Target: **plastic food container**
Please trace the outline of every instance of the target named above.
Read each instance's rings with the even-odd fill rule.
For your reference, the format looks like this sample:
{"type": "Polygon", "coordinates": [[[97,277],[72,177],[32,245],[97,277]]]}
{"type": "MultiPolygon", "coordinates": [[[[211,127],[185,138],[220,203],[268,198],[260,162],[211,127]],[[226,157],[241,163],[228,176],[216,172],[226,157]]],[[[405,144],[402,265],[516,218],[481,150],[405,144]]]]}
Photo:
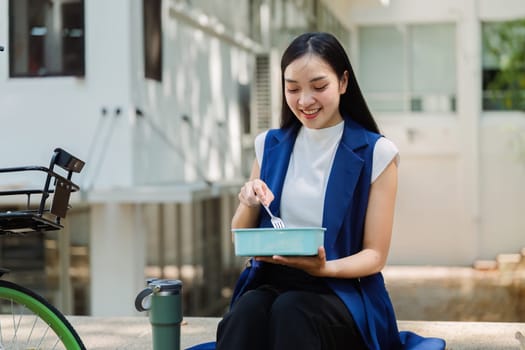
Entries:
{"type": "Polygon", "coordinates": [[[235,249],[235,255],[240,256],[257,256],[286,255],[300,255],[304,256],[313,255],[317,255],[318,248],[324,244],[324,236],[325,228],[317,227],[303,227],[299,228],[281,228],[283,229],[266,228],[232,229],[234,235],[235,249]]]}

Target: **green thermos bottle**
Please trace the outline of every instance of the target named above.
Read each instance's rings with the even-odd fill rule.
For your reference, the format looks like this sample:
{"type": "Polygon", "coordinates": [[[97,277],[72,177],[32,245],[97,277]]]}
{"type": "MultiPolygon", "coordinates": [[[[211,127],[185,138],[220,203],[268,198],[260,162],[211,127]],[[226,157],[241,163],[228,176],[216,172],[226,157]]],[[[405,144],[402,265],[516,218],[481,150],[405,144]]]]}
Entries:
{"type": "Polygon", "coordinates": [[[140,292],[137,296],[135,302],[135,306],[138,311],[149,311],[149,318],[152,328],[153,346],[153,350],[180,350],[180,328],[182,320],[182,307],[181,298],[182,282],[179,280],[149,279],[147,282],[147,288],[140,292]]]}

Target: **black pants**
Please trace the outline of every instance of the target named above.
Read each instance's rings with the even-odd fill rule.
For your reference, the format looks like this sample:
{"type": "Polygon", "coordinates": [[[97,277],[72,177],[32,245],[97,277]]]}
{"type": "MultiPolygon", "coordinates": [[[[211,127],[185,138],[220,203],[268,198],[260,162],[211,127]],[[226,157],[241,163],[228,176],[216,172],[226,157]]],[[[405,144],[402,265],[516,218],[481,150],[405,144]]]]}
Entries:
{"type": "Polygon", "coordinates": [[[293,290],[281,291],[265,286],[246,292],[220,322],[217,331],[217,350],[283,350],[298,349],[335,350],[339,349],[352,350],[367,350],[351,315],[341,300],[334,293],[320,293],[313,291],[293,290]]]}

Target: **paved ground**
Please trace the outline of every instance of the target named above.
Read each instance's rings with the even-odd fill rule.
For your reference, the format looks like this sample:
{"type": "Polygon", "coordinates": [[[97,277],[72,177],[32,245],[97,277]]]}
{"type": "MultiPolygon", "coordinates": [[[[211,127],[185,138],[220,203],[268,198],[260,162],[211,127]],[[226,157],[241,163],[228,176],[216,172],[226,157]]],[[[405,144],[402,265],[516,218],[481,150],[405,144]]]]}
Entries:
{"type": "MultiPolygon", "coordinates": [[[[138,317],[104,317],[70,316],[68,318],[79,334],[88,350],[95,350],[138,349],[143,350],[152,349],[152,336],[151,327],[148,317],[136,316],[138,317]]],[[[214,340],[216,326],[219,320],[218,318],[198,318],[188,317],[183,320],[181,328],[181,345],[180,349],[184,349],[193,345],[200,343],[214,340]]]]}
{"type": "MultiPolygon", "coordinates": [[[[410,330],[423,335],[446,338],[448,350],[525,350],[525,323],[462,322],[435,322],[413,321],[399,321],[399,330],[410,330]]],[[[152,349],[151,328],[148,317],[123,317],[105,318],[77,316],[69,318],[83,340],[88,350],[138,349],[145,350],[152,349]]],[[[199,343],[213,340],[218,318],[202,318],[186,317],[181,328],[181,350],[199,343]]]]}

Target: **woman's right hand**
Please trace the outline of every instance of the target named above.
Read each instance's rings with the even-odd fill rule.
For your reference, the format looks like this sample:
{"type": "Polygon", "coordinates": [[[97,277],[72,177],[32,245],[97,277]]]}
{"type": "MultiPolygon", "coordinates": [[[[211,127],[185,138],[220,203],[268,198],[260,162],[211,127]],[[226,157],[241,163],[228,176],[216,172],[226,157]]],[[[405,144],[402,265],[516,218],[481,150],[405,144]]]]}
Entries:
{"type": "Polygon", "coordinates": [[[261,204],[268,205],[273,201],[274,195],[268,187],[265,182],[257,178],[249,181],[244,184],[241,189],[239,193],[238,197],[241,203],[249,207],[255,207],[261,204]]]}
{"type": "Polygon", "coordinates": [[[242,186],[238,195],[240,203],[232,219],[231,228],[250,228],[257,227],[259,223],[260,207],[261,202],[268,205],[273,201],[274,195],[265,183],[260,178],[260,172],[257,160],[254,160],[249,181],[242,186]]]}

